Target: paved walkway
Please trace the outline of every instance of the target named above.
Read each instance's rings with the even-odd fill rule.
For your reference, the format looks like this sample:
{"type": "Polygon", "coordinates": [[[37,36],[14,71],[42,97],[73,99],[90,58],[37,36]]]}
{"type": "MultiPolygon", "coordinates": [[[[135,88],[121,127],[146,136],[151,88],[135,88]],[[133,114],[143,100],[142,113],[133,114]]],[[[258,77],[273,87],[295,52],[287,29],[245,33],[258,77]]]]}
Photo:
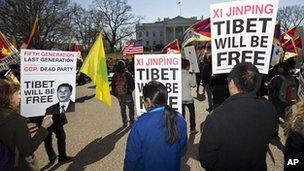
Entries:
{"type": "MultiPolygon", "coordinates": [[[[93,97],[95,90],[91,83],[86,85],[77,87],[76,112],[67,115],[69,123],[65,126],[67,137],[67,154],[75,157],[74,161],[61,165],[57,164],[47,170],[62,170],[77,171],[81,170],[98,171],[121,171],[123,167],[123,163],[125,152],[126,141],[130,128],[122,128],[122,123],[119,111],[120,111],[117,99],[113,98],[113,102],[112,107],[108,107],[93,97]]],[[[200,132],[189,136],[188,149],[186,154],[182,161],[182,171],[203,171],[198,160],[198,144],[200,136],[200,132]]],[[[277,146],[270,145],[270,150],[272,155],[267,154],[267,158],[268,170],[273,171],[278,171],[283,170],[283,155],[277,146]]],[[[197,131],[200,129],[200,125],[205,119],[207,112],[205,111],[207,103],[206,100],[202,101],[195,99],[197,131]]],[[[47,155],[42,144],[36,152],[35,154],[38,160],[39,165],[42,169],[48,162],[47,155]]],[[[57,144],[56,141],[54,141],[55,152],[57,144]]],[[[284,144],[286,140],[282,138],[284,144]]],[[[187,122],[189,119],[187,116],[187,122]]],[[[195,93],[193,89],[193,94],[195,93]]]]}

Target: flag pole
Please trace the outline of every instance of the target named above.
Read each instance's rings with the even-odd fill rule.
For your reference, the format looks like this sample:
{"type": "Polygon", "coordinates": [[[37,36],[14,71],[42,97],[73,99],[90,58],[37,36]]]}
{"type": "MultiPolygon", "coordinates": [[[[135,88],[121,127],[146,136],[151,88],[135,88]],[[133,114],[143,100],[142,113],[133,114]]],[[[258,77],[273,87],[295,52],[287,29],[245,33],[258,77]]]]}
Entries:
{"type": "Polygon", "coordinates": [[[181,10],[181,1],[178,2],[179,8],[179,15],[181,16],[182,15],[181,10]]]}

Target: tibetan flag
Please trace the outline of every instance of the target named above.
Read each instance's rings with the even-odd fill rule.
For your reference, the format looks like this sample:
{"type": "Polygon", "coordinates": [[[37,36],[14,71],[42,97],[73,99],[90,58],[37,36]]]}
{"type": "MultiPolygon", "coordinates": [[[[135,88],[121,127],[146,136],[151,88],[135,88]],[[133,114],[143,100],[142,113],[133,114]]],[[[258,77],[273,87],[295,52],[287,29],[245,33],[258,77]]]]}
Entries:
{"type": "Polygon", "coordinates": [[[293,39],[295,36],[296,31],[296,27],[295,26],[291,28],[290,29],[283,33],[283,37],[285,41],[286,40],[293,39]]]}
{"type": "Polygon", "coordinates": [[[211,51],[211,44],[208,40],[208,42],[199,42],[198,46],[197,44],[197,49],[205,52],[210,51],[211,51]]]}
{"type": "Polygon", "coordinates": [[[10,54],[11,52],[9,48],[6,44],[4,40],[2,39],[0,39],[0,60],[4,58],[10,54]]]}
{"type": "Polygon", "coordinates": [[[20,65],[20,55],[18,51],[13,45],[6,37],[5,35],[0,32],[0,63],[3,63],[2,67],[0,67],[0,71],[4,70],[5,69],[4,65],[8,66],[12,64],[15,64],[20,65]]]}
{"type": "Polygon", "coordinates": [[[183,38],[183,42],[182,47],[184,47],[191,43],[192,42],[198,41],[199,42],[210,41],[211,39],[210,17],[206,19],[202,20],[189,27],[184,33],[183,38]]]}
{"type": "Polygon", "coordinates": [[[276,22],[275,27],[274,35],[273,44],[279,43],[279,45],[282,40],[280,39],[282,39],[280,27],[280,22],[276,22]]]}
{"type": "Polygon", "coordinates": [[[180,53],[180,49],[179,44],[177,39],[175,39],[175,40],[171,42],[162,49],[162,52],[165,53],[180,53]]]}
{"type": "Polygon", "coordinates": [[[297,51],[291,38],[290,40],[286,41],[282,46],[284,50],[285,54],[284,59],[284,61],[288,59],[293,57],[297,57],[298,55],[297,51]]]}
{"type": "Polygon", "coordinates": [[[271,60],[271,65],[274,66],[279,63],[281,58],[282,54],[284,54],[281,42],[282,42],[282,39],[280,27],[280,22],[277,21],[275,27],[273,43],[272,53],[271,60]]]}
{"type": "Polygon", "coordinates": [[[6,57],[14,53],[17,53],[18,51],[13,45],[1,31],[0,34],[0,60],[1,60],[6,57]]]}
{"type": "Polygon", "coordinates": [[[296,37],[298,38],[294,39],[294,43],[296,48],[298,48],[302,49],[301,37],[296,37]]]}
{"type": "Polygon", "coordinates": [[[91,48],[80,70],[83,73],[90,77],[94,84],[96,85],[96,89],[95,94],[96,98],[102,101],[110,107],[112,103],[110,91],[108,79],[108,74],[106,60],[105,52],[102,38],[102,34],[100,33],[97,39],[91,48]]]}

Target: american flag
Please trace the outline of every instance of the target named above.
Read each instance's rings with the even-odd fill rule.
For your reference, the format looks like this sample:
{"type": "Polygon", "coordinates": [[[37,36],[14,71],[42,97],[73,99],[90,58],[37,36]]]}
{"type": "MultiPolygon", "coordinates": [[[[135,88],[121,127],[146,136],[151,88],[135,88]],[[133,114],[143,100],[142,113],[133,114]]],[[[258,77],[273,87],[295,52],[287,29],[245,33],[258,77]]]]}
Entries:
{"type": "Polygon", "coordinates": [[[136,41],[135,41],[126,45],[125,46],[123,49],[122,54],[123,52],[123,56],[130,55],[138,54],[142,54],[143,52],[142,40],[138,40],[136,41]]]}

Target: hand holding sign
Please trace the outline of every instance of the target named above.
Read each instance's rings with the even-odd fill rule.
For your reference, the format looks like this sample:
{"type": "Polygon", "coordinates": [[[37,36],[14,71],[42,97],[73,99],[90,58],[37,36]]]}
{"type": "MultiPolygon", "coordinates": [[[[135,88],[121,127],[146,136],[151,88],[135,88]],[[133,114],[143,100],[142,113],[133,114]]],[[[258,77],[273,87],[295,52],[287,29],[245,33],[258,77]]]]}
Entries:
{"type": "Polygon", "coordinates": [[[52,115],[46,115],[43,119],[42,125],[41,126],[47,129],[48,128],[53,124],[53,122],[52,115]]]}

